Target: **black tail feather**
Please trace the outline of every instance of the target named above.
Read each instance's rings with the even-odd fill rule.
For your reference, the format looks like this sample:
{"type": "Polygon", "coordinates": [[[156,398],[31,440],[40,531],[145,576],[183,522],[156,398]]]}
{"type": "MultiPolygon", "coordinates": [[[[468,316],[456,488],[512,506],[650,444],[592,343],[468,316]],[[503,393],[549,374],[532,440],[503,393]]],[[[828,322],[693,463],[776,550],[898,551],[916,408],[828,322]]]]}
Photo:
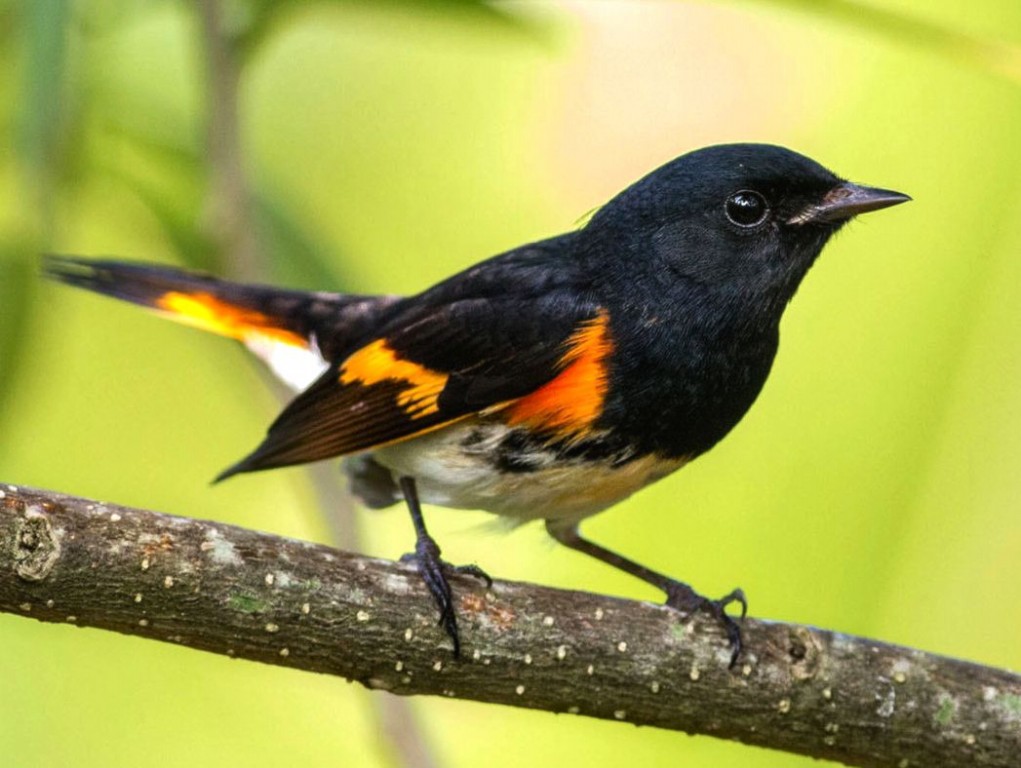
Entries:
{"type": "MultiPolygon", "coordinates": [[[[135,262],[51,254],[43,258],[43,274],[54,280],[174,315],[175,311],[160,303],[171,293],[214,298],[218,304],[259,315],[269,321],[262,323],[297,335],[315,344],[327,359],[333,359],[358,343],[378,325],[399,298],[391,296],[370,296],[291,290],[262,285],[234,283],[207,274],[173,267],[135,262]]],[[[221,328],[206,328],[221,333],[221,328]]]]}

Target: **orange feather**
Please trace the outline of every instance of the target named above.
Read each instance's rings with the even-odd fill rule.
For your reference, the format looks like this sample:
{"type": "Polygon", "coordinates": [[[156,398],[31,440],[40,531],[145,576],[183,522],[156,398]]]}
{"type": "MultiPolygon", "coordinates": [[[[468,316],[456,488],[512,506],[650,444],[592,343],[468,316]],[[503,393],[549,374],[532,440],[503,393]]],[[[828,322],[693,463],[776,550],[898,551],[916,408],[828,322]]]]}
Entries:
{"type": "Polygon", "coordinates": [[[230,304],[206,293],[167,292],[154,303],[156,308],[171,315],[179,322],[242,341],[253,335],[262,336],[294,346],[308,347],[306,340],[296,333],[275,326],[272,318],[260,312],[230,304]]]}
{"type": "Polygon", "coordinates": [[[347,358],[340,372],[340,383],[345,384],[360,383],[368,387],[386,381],[406,382],[407,386],[397,398],[397,403],[410,417],[417,418],[438,412],[438,398],[446,384],[448,376],[399,357],[382,338],[365,346],[347,358]]]}
{"type": "Polygon", "coordinates": [[[614,347],[609,331],[609,316],[602,310],[596,317],[586,323],[567,340],[567,349],[560,362],[561,369],[557,376],[530,394],[510,404],[507,411],[508,423],[512,425],[524,424],[534,428],[550,430],[571,436],[581,437],[590,429],[602,412],[608,387],[608,374],[606,361],[614,347]]]}

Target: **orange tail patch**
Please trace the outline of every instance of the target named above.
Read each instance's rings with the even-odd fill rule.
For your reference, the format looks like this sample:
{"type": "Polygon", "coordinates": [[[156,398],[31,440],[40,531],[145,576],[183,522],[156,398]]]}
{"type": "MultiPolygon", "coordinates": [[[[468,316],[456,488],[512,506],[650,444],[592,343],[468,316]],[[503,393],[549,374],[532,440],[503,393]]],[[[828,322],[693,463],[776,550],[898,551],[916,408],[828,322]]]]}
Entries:
{"type": "Polygon", "coordinates": [[[191,326],[245,342],[253,335],[262,337],[294,346],[307,347],[308,343],[303,337],[289,330],[279,327],[271,317],[260,312],[228,303],[208,293],[188,293],[172,291],[156,299],[155,308],[171,315],[175,320],[191,326]]]}

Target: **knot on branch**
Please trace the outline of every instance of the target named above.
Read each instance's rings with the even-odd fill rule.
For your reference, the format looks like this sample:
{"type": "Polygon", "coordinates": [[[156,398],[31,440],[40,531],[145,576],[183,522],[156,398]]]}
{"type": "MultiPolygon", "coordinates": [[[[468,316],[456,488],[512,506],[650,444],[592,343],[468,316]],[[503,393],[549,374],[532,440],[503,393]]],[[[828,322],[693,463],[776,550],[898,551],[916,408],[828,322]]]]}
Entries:
{"type": "Polygon", "coordinates": [[[60,543],[54,532],[49,518],[43,508],[35,505],[27,506],[22,505],[24,514],[15,527],[13,554],[16,574],[23,580],[36,582],[41,581],[48,577],[60,555],[60,543]]]}
{"type": "Polygon", "coordinates": [[[808,680],[815,677],[824,658],[823,648],[816,633],[807,627],[801,626],[793,626],[788,633],[788,655],[792,677],[797,680],[808,680]]]}

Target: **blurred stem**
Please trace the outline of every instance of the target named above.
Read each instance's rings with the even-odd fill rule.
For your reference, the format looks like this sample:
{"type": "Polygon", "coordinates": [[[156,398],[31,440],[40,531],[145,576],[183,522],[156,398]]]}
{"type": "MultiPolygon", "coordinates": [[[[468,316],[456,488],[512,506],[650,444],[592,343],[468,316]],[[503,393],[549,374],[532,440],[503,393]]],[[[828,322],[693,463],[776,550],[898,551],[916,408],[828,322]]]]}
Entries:
{"type": "MultiPolygon", "coordinates": [[[[7,197],[5,204],[14,206],[13,225],[0,244],[0,423],[6,418],[8,405],[13,404],[17,378],[25,368],[22,364],[32,348],[34,324],[40,321],[44,309],[35,300],[37,289],[37,252],[48,249],[55,229],[56,195],[65,164],[68,127],[74,123],[68,116],[68,46],[71,35],[71,12],[69,0],[23,0],[15,10],[1,15],[0,23],[15,21],[14,38],[20,42],[20,81],[14,108],[12,138],[4,149],[10,154],[18,174],[18,193],[7,197]]],[[[0,454],[15,447],[0,444],[0,454]]]]}
{"type": "MultiPolygon", "coordinates": [[[[241,70],[238,46],[228,32],[221,0],[201,0],[199,7],[207,63],[207,150],[210,178],[207,195],[206,212],[211,238],[230,275],[236,279],[251,281],[264,280],[266,271],[260,257],[253,217],[254,197],[251,193],[244,167],[239,113],[241,70]]],[[[409,705],[405,701],[391,697],[376,698],[371,703],[385,749],[395,764],[407,768],[435,768],[435,763],[409,705]]],[[[331,537],[338,546],[359,549],[359,539],[350,496],[340,484],[336,469],[317,467],[310,470],[310,477],[320,510],[330,529],[331,537]]],[[[282,401],[287,397],[280,387],[275,388],[282,401]]]]}
{"type": "Polygon", "coordinates": [[[254,226],[251,217],[252,200],[242,158],[239,112],[240,69],[236,52],[225,27],[223,3],[219,0],[201,0],[198,5],[204,42],[207,71],[207,97],[206,144],[209,167],[209,181],[205,208],[209,232],[231,275],[239,279],[255,280],[261,271],[254,226]]]}

